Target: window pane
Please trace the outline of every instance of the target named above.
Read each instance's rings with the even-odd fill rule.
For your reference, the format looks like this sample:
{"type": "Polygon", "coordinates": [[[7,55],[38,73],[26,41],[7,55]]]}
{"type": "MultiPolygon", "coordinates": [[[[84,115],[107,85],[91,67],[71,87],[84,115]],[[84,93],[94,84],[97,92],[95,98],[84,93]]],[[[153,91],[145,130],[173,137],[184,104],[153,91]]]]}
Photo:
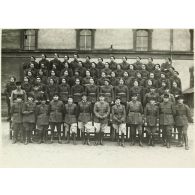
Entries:
{"type": "Polygon", "coordinates": [[[138,30],[136,36],[136,50],[139,51],[147,51],[148,49],[148,31],[144,30],[138,30]]]}
{"type": "Polygon", "coordinates": [[[83,49],[85,48],[85,36],[80,36],[80,48],[83,49]]]}
{"type": "Polygon", "coordinates": [[[91,35],[91,30],[82,30],[81,32],[80,30],[80,35],[91,35]]]}
{"type": "Polygon", "coordinates": [[[92,40],[91,31],[89,30],[83,30],[79,32],[81,33],[80,36],[80,49],[85,50],[90,50],[91,48],[91,40],[92,42],[91,38],[92,40]]]}
{"type": "Polygon", "coordinates": [[[36,38],[35,37],[35,30],[25,30],[24,35],[24,49],[27,50],[34,50],[36,48],[35,45],[36,38]]]}
{"type": "Polygon", "coordinates": [[[91,49],[91,36],[86,36],[86,47],[90,49],[91,49]]]}
{"type": "Polygon", "coordinates": [[[137,36],[148,36],[148,31],[144,30],[138,30],[137,32],[137,36]]]}

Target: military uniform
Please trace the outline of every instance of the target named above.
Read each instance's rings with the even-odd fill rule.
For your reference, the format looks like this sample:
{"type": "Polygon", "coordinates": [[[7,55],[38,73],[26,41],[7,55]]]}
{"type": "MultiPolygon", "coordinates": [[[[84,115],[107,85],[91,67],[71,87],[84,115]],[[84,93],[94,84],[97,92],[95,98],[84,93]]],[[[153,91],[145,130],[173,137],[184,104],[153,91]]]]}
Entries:
{"type": "Polygon", "coordinates": [[[61,69],[61,61],[59,59],[55,59],[54,57],[54,59],[50,61],[49,68],[49,70],[52,70],[53,69],[53,65],[56,65],[57,70],[60,71],[61,69]]]}
{"type": "Polygon", "coordinates": [[[136,63],[133,63],[133,65],[136,71],[137,70],[141,70],[142,66],[142,62],[138,61],[134,62],[136,63]]]}
{"type": "Polygon", "coordinates": [[[109,113],[110,115],[110,107],[108,103],[106,101],[102,102],[98,101],[100,102],[96,102],[94,106],[94,116],[95,114],[94,119],[94,125],[96,129],[96,133],[95,137],[96,141],[96,144],[98,144],[97,141],[98,137],[101,145],[103,144],[103,141],[104,133],[106,126],[107,128],[109,113]]]}
{"type": "Polygon", "coordinates": [[[121,65],[121,69],[125,71],[129,69],[129,65],[131,64],[128,63],[123,61],[120,65],[121,65]]]}
{"type": "Polygon", "coordinates": [[[48,76],[47,83],[49,84],[50,79],[53,79],[56,84],[59,84],[59,77],[55,76],[50,76],[49,78],[48,76]]]}
{"type": "Polygon", "coordinates": [[[91,67],[91,62],[90,61],[87,61],[83,62],[83,67],[87,69],[88,71],[91,67]]]}
{"type": "Polygon", "coordinates": [[[184,104],[177,103],[175,107],[175,125],[178,131],[178,139],[180,143],[179,142],[179,146],[183,146],[182,139],[183,138],[184,138],[185,146],[186,149],[189,149],[188,144],[188,138],[187,134],[188,124],[188,120],[189,122],[193,122],[193,121],[190,110],[188,106],[184,104]]]}
{"type": "Polygon", "coordinates": [[[161,64],[161,71],[164,72],[167,70],[169,70],[172,66],[172,64],[166,62],[166,63],[161,64]]]}
{"type": "Polygon", "coordinates": [[[51,144],[53,141],[54,131],[55,127],[57,128],[58,136],[58,142],[61,143],[61,125],[63,121],[64,107],[63,102],[59,100],[55,101],[57,100],[53,100],[50,102],[49,109],[49,114],[50,112],[49,118],[49,122],[51,130],[51,144]]]}
{"type": "Polygon", "coordinates": [[[70,67],[73,71],[74,74],[75,70],[76,69],[77,69],[79,65],[78,66],[79,62],[79,61],[75,59],[74,60],[70,62],[70,67]]]}
{"type": "Polygon", "coordinates": [[[35,115],[36,107],[36,103],[28,101],[23,104],[22,112],[23,114],[23,124],[25,132],[25,144],[28,144],[28,142],[33,142],[32,139],[32,133],[35,128],[36,117],[35,115]]]}
{"type": "Polygon", "coordinates": [[[16,102],[14,103],[13,103],[11,107],[10,114],[12,118],[12,122],[13,134],[13,143],[16,143],[18,136],[19,133],[21,132],[23,136],[23,130],[22,121],[23,123],[22,116],[22,111],[23,103],[21,102],[16,102]]]}
{"type": "Polygon", "coordinates": [[[129,77],[125,77],[127,76],[123,77],[124,83],[128,88],[131,87],[132,87],[133,83],[133,78],[129,77]]]}
{"type": "Polygon", "coordinates": [[[174,76],[170,77],[169,81],[170,79],[170,85],[173,86],[173,82],[176,82],[177,83],[177,87],[181,89],[182,89],[181,79],[179,77],[174,76]]]}
{"type": "Polygon", "coordinates": [[[121,145],[124,146],[124,136],[126,129],[126,111],[125,106],[120,104],[120,105],[115,104],[115,105],[112,106],[112,117],[113,127],[116,131],[118,139],[119,139],[119,133],[121,136],[121,145]]]}
{"type": "Polygon", "coordinates": [[[10,114],[10,110],[11,106],[10,102],[11,96],[12,91],[16,89],[16,85],[15,82],[10,82],[6,84],[5,90],[4,94],[6,95],[6,101],[8,109],[8,117],[9,121],[11,117],[10,114]]]}
{"type": "Polygon", "coordinates": [[[91,77],[94,77],[92,78],[97,79],[99,77],[99,73],[97,69],[98,68],[92,68],[94,67],[90,68],[90,73],[91,77]]]}
{"type": "Polygon", "coordinates": [[[68,98],[70,94],[70,87],[67,83],[63,84],[65,83],[61,83],[59,86],[59,96],[60,100],[64,102],[65,103],[67,103],[68,98]]]}
{"type": "Polygon", "coordinates": [[[83,82],[82,83],[84,87],[85,85],[85,87],[90,84],[90,79],[93,77],[87,76],[83,78],[83,82]]]}
{"type": "Polygon", "coordinates": [[[133,78],[137,77],[136,76],[137,71],[135,70],[129,69],[127,70],[129,77],[133,78]]]}
{"type": "Polygon", "coordinates": [[[182,92],[180,88],[176,87],[172,87],[170,91],[171,95],[172,93],[175,99],[177,97],[183,94],[182,93],[182,92]]]}
{"type": "Polygon", "coordinates": [[[117,63],[116,62],[112,62],[112,60],[109,64],[109,68],[113,71],[115,71],[117,68],[117,63]]]}
{"type": "Polygon", "coordinates": [[[68,74],[71,78],[73,76],[73,72],[71,68],[63,68],[60,73],[61,76],[63,76],[65,71],[68,71],[68,74]]]}
{"type": "Polygon", "coordinates": [[[84,87],[83,86],[79,84],[74,84],[76,85],[72,86],[71,90],[71,94],[73,97],[73,102],[76,103],[80,102],[81,100],[82,95],[84,91],[84,87]]]}
{"type": "Polygon", "coordinates": [[[119,83],[119,78],[113,77],[111,76],[109,80],[110,80],[110,85],[112,85],[114,87],[118,85],[119,83]]]}
{"type": "Polygon", "coordinates": [[[103,95],[105,97],[105,101],[109,103],[112,103],[110,102],[114,101],[114,95],[113,86],[109,85],[104,85],[100,87],[100,95],[103,95]]]}
{"type": "Polygon", "coordinates": [[[129,88],[129,100],[132,100],[130,99],[134,96],[132,95],[137,95],[137,100],[141,102],[142,102],[143,98],[143,87],[139,86],[134,86],[131,88],[129,88]]]}
{"type": "Polygon", "coordinates": [[[77,114],[78,108],[77,110],[77,105],[73,103],[74,104],[65,104],[65,109],[64,111],[65,115],[64,119],[65,127],[67,131],[67,139],[69,144],[70,138],[70,134],[72,134],[73,139],[73,143],[76,144],[76,140],[77,126],[77,114]]]}
{"type": "Polygon", "coordinates": [[[51,100],[52,100],[52,99],[54,95],[54,94],[59,93],[59,87],[55,84],[48,84],[47,89],[48,99],[51,100]]]}
{"type": "Polygon", "coordinates": [[[154,67],[155,67],[154,63],[150,62],[151,63],[147,63],[146,66],[146,70],[149,72],[153,72],[154,71],[154,67]]]}
{"type": "Polygon", "coordinates": [[[36,110],[36,114],[37,120],[36,122],[37,128],[39,131],[39,143],[44,142],[45,142],[45,139],[48,127],[49,127],[49,105],[45,104],[39,104],[41,105],[37,105],[36,110]]]}
{"type": "Polygon", "coordinates": [[[88,100],[89,101],[93,103],[94,104],[97,100],[99,96],[99,87],[96,85],[91,85],[91,84],[87,86],[86,89],[85,89],[88,100]]]}
{"type": "Polygon", "coordinates": [[[171,133],[174,123],[174,120],[175,110],[172,102],[168,101],[169,102],[164,102],[160,103],[159,107],[160,121],[159,119],[160,125],[160,126],[162,129],[162,133],[164,145],[167,144],[167,147],[170,147],[170,143],[171,133]]]}
{"type": "Polygon", "coordinates": [[[143,105],[145,106],[148,104],[146,103],[150,103],[149,102],[152,97],[157,103],[160,101],[159,96],[159,94],[155,92],[154,93],[152,92],[148,92],[150,93],[146,93],[143,100],[143,105]]]}
{"type": "Polygon", "coordinates": [[[86,101],[81,101],[80,103],[79,101],[78,108],[78,127],[82,132],[82,138],[84,138],[84,145],[87,141],[88,146],[89,144],[89,133],[87,128],[85,128],[86,125],[91,124],[92,120],[92,106],[90,102],[86,101]],[[85,133],[86,131],[86,135],[85,137],[85,133]]]}
{"type": "Polygon", "coordinates": [[[50,64],[49,60],[45,59],[41,59],[39,62],[39,67],[41,67],[41,64],[45,64],[44,65],[48,71],[49,67],[49,63],[50,64]]]}
{"type": "Polygon", "coordinates": [[[115,70],[116,77],[123,77],[124,71],[122,69],[119,69],[115,70]]]}
{"type": "Polygon", "coordinates": [[[149,72],[146,70],[142,69],[138,71],[141,73],[142,77],[142,78],[147,79],[149,75],[149,72]]]}
{"type": "Polygon", "coordinates": [[[130,126],[131,137],[132,145],[136,144],[135,143],[136,135],[136,130],[138,130],[139,136],[139,143],[141,147],[142,145],[142,128],[143,118],[142,120],[143,108],[141,102],[137,101],[131,101],[127,103],[127,124],[131,125],[130,126]]]}
{"type": "Polygon", "coordinates": [[[22,100],[25,102],[27,98],[26,96],[26,92],[22,89],[18,90],[19,89],[16,89],[12,91],[10,101],[11,104],[16,100],[17,96],[17,95],[21,95],[22,96],[22,100]]]}
{"type": "Polygon", "coordinates": [[[154,145],[154,135],[156,131],[157,125],[159,125],[159,110],[158,106],[154,104],[153,106],[151,103],[147,103],[145,108],[144,111],[144,119],[146,126],[146,128],[149,134],[149,145],[154,145]]]}
{"type": "Polygon", "coordinates": [[[115,93],[115,98],[118,97],[120,97],[122,103],[125,104],[126,104],[127,101],[129,101],[129,91],[127,86],[126,85],[122,85],[118,84],[120,85],[116,86],[114,91],[115,93]]]}
{"type": "Polygon", "coordinates": [[[105,72],[106,76],[110,76],[112,71],[110,68],[105,68],[101,70],[101,74],[103,72],[105,72]]]}

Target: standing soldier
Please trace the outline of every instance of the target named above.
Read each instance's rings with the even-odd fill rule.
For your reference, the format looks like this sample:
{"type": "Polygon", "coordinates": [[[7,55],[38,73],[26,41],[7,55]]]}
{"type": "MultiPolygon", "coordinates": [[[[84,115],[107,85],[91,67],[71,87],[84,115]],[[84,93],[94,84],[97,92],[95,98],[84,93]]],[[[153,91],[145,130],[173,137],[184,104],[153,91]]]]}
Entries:
{"type": "Polygon", "coordinates": [[[113,86],[112,87],[109,83],[109,81],[107,78],[105,81],[105,85],[101,86],[100,89],[100,94],[104,96],[105,100],[106,101],[110,104],[113,103],[114,99],[114,95],[113,86]]]}
{"type": "Polygon", "coordinates": [[[99,73],[97,68],[96,67],[96,63],[94,62],[92,62],[90,70],[90,75],[96,80],[97,79],[99,75],[98,76],[99,73]]]}
{"type": "Polygon", "coordinates": [[[121,65],[121,69],[124,71],[127,71],[129,67],[129,63],[127,63],[127,57],[125,56],[123,57],[122,58],[122,63],[119,65],[121,65]]]}
{"type": "Polygon", "coordinates": [[[136,58],[136,62],[133,64],[135,68],[135,70],[141,70],[142,62],[141,61],[141,57],[137,56],[136,58]]]}
{"type": "Polygon", "coordinates": [[[50,61],[49,70],[52,70],[53,66],[54,65],[55,65],[57,70],[60,71],[61,69],[61,61],[57,58],[59,58],[59,56],[56,52],[54,55],[54,59],[50,61]]]}
{"type": "Polygon", "coordinates": [[[100,145],[103,145],[104,132],[106,127],[107,127],[109,114],[110,114],[110,107],[108,103],[104,100],[104,96],[102,95],[100,95],[99,99],[101,100],[97,102],[96,102],[94,106],[94,116],[95,114],[94,121],[94,125],[96,129],[95,138],[96,141],[95,144],[98,145],[98,140],[100,145]]]}
{"type": "Polygon", "coordinates": [[[137,94],[133,94],[132,99],[132,101],[128,102],[127,105],[127,122],[130,126],[130,130],[131,144],[134,145],[135,145],[136,137],[136,132],[138,129],[139,139],[139,145],[142,146],[143,146],[142,141],[142,125],[143,119],[142,121],[143,108],[141,102],[137,100],[137,94]]]}
{"type": "Polygon", "coordinates": [[[11,96],[12,91],[16,89],[16,82],[15,84],[16,79],[13,75],[12,77],[11,75],[10,80],[6,85],[5,90],[5,92],[4,92],[6,96],[6,100],[8,111],[8,116],[7,120],[8,122],[11,118],[10,111],[11,106],[10,102],[11,96]]]}
{"type": "Polygon", "coordinates": [[[80,103],[82,95],[84,91],[84,87],[80,84],[80,80],[77,78],[75,82],[75,84],[76,85],[72,86],[71,90],[71,94],[73,97],[73,102],[77,104],[78,104],[79,101],[80,103]]]}
{"type": "Polygon", "coordinates": [[[40,97],[39,100],[41,103],[41,104],[37,106],[36,111],[36,113],[37,121],[36,121],[38,132],[39,141],[38,142],[39,144],[44,143],[45,143],[46,139],[46,135],[49,125],[49,105],[46,104],[46,100],[47,100],[46,96],[42,96],[44,97],[40,97]]]}
{"type": "Polygon", "coordinates": [[[112,71],[109,67],[109,63],[107,61],[105,64],[105,68],[104,68],[100,71],[102,72],[100,73],[105,72],[106,76],[106,77],[110,77],[112,71]]]}
{"type": "Polygon", "coordinates": [[[154,66],[155,66],[153,62],[153,58],[151,57],[148,58],[148,63],[146,65],[146,70],[149,72],[153,72],[154,70],[154,66]]]}
{"type": "Polygon", "coordinates": [[[22,100],[25,101],[26,101],[27,97],[26,99],[26,94],[25,90],[21,89],[21,82],[17,81],[19,82],[16,82],[16,89],[11,92],[10,104],[11,103],[12,105],[15,100],[17,96],[17,95],[21,95],[22,96],[22,100]]]}
{"type": "Polygon", "coordinates": [[[149,101],[150,102],[146,104],[146,106],[144,110],[144,119],[146,128],[148,133],[149,139],[148,144],[154,146],[154,135],[156,131],[156,127],[159,126],[159,109],[157,105],[155,104],[155,100],[156,101],[154,97],[151,97],[149,101]]]}
{"type": "Polygon", "coordinates": [[[86,56],[86,60],[83,64],[83,67],[87,69],[85,70],[89,70],[91,68],[91,64],[90,59],[91,59],[90,56],[86,56]]]}
{"type": "Polygon", "coordinates": [[[115,61],[115,57],[113,56],[110,57],[110,61],[109,68],[113,71],[115,71],[117,68],[117,63],[115,61]]]}
{"type": "Polygon", "coordinates": [[[70,141],[70,136],[72,135],[73,140],[73,144],[76,145],[76,141],[77,127],[77,105],[73,103],[73,98],[71,97],[68,98],[68,102],[69,103],[65,104],[65,109],[64,113],[65,115],[64,120],[64,124],[67,134],[67,143],[71,142],[70,141]]]}
{"type": "Polygon", "coordinates": [[[89,138],[89,132],[87,132],[86,131],[85,125],[89,125],[86,123],[92,123],[92,109],[91,111],[92,107],[91,104],[88,100],[87,102],[87,97],[85,93],[82,96],[82,101],[78,103],[78,127],[81,131],[81,136],[83,140],[83,144],[85,144],[90,145],[89,138]],[[85,131],[86,132],[86,136],[85,133],[85,131]]]}
{"type": "Polygon", "coordinates": [[[30,84],[27,76],[24,76],[24,80],[21,86],[22,89],[25,90],[27,97],[30,92],[32,88],[32,85],[30,84]]]}
{"type": "Polygon", "coordinates": [[[113,104],[112,110],[113,126],[113,127],[115,130],[117,135],[117,139],[119,144],[120,145],[124,147],[125,146],[124,141],[125,143],[124,139],[124,135],[126,130],[126,111],[125,106],[120,103],[121,100],[120,97],[116,97],[115,104],[114,106],[113,104]],[[119,136],[121,136],[120,143],[119,140],[119,136]]]}
{"type": "Polygon", "coordinates": [[[115,73],[113,70],[111,73],[111,77],[109,78],[110,82],[110,84],[114,87],[118,85],[119,83],[119,78],[117,78],[115,73]]]}
{"type": "Polygon", "coordinates": [[[168,94],[164,94],[163,97],[163,102],[159,105],[160,125],[161,129],[162,127],[162,137],[164,146],[167,146],[167,148],[170,148],[170,142],[172,129],[174,124],[174,120],[175,110],[172,102],[169,101],[169,96],[168,94]]]}
{"type": "Polygon", "coordinates": [[[70,67],[72,70],[74,75],[75,72],[75,69],[77,69],[79,65],[78,66],[79,62],[78,60],[79,56],[78,54],[74,54],[73,57],[74,58],[73,61],[70,62],[70,67]]]}
{"type": "Polygon", "coordinates": [[[117,64],[117,69],[115,71],[116,77],[123,77],[123,75],[124,71],[121,69],[121,65],[119,64],[117,64]]]}
{"type": "Polygon", "coordinates": [[[129,99],[130,101],[135,94],[136,96],[138,101],[142,102],[143,98],[143,87],[138,85],[140,84],[139,83],[136,79],[133,83],[133,87],[129,88],[129,99]]]}
{"type": "Polygon", "coordinates": [[[119,81],[119,85],[115,87],[115,91],[114,89],[115,94],[115,98],[118,97],[120,97],[120,102],[126,106],[127,101],[128,103],[129,97],[129,93],[128,88],[125,84],[124,86],[124,80],[121,78],[119,81]]]}
{"type": "Polygon", "coordinates": [[[59,93],[59,89],[57,85],[53,79],[51,77],[49,80],[49,83],[47,87],[48,101],[53,99],[54,94],[59,93]]]}
{"type": "Polygon", "coordinates": [[[34,98],[32,94],[29,94],[28,97],[28,101],[24,103],[22,111],[23,115],[23,124],[24,128],[25,140],[24,144],[26,145],[30,142],[31,143],[33,143],[33,130],[35,130],[36,116],[35,117],[36,107],[36,103],[34,102],[34,98]]]}
{"type": "Polygon", "coordinates": [[[10,113],[12,119],[13,135],[13,142],[11,143],[15,144],[16,143],[18,138],[18,133],[19,135],[20,131],[23,136],[22,118],[22,109],[23,105],[22,101],[22,97],[21,95],[17,95],[17,97],[16,101],[12,104],[11,108],[10,113]]]}
{"type": "Polygon", "coordinates": [[[96,66],[96,67],[98,71],[98,79],[101,75],[102,70],[105,66],[103,63],[103,58],[101,57],[98,58],[98,62],[96,66]]]}
{"type": "Polygon", "coordinates": [[[47,56],[44,54],[41,55],[41,60],[39,62],[39,67],[41,67],[41,64],[44,64],[45,67],[48,71],[49,67],[49,60],[47,60],[47,56]]]}
{"type": "Polygon", "coordinates": [[[182,95],[177,97],[177,103],[175,107],[176,114],[175,117],[175,125],[178,131],[178,138],[179,142],[178,147],[183,147],[183,141],[182,141],[184,138],[185,148],[187,150],[189,150],[188,141],[187,128],[188,130],[188,121],[192,123],[193,123],[193,121],[189,107],[185,104],[183,102],[184,100],[182,95]]]}
{"type": "Polygon", "coordinates": [[[50,115],[49,120],[49,122],[51,130],[51,143],[53,143],[54,133],[55,126],[57,128],[58,138],[58,143],[60,144],[62,143],[61,138],[61,125],[63,121],[64,107],[63,102],[59,100],[59,96],[58,94],[54,94],[53,99],[50,103],[49,110],[50,115]]]}
{"type": "Polygon", "coordinates": [[[182,95],[182,93],[181,89],[177,87],[177,83],[175,82],[173,82],[171,88],[170,93],[173,94],[174,98],[176,98],[181,95],[182,95]]]}

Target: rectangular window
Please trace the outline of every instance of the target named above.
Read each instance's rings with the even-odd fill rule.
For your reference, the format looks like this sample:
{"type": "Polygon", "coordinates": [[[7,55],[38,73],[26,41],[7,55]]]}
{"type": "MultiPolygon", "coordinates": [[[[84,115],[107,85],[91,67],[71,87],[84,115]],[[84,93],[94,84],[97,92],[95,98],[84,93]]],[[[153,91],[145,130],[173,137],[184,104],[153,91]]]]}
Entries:
{"type": "Polygon", "coordinates": [[[36,30],[34,30],[28,29],[30,30],[25,30],[24,33],[24,50],[35,50],[36,48],[36,30]]]}

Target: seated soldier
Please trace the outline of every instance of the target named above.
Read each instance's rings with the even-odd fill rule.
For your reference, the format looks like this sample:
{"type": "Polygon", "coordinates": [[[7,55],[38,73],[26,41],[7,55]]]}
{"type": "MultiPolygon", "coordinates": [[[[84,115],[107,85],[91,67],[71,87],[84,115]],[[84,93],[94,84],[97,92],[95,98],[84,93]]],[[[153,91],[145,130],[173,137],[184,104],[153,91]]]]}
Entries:
{"type": "Polygon", "coordinates": [[[103,72],[102,71],[101,76],[97,81],[97,85],[102,86],[105,84],[105,80],[107,79],[106,74],[107,73],[103,72]]]}
{"type": "Polygon", "coordinates": [[[26,63],[24,63],[23,68],[24,70],[30,68],[30,64],[33,63],[34,64],[34,68],[37,69],[39,69],[40,68],[38,63],[36,62],[36,58],[33,56],[30,57],[30,62],[26,63]]]}
{"type": "Polygon", "coordinates": [[[90,73],[91,77],[92,77],[96,80],[98,77],[99,73],[97,68],[96,67],[96,63],[94,62],[91,63],[90,73]]]}
{"type": "Polygon", "coordinates": [[[22,83],[21,87],[24,91],[25,89],[25,91],[27,95],[27,97],[30,92],[33,85],[30,84],[28,80],[28,77],[26,76],[25,75],[24,80],[22,83]]]}
{"type": "Polygon", "coordinates": [[[51,70],[50,72],[50,76],[49,76],[47,81],[48,81],[49,84],[50,79],[53,79],[57,85],[58,83],[59,85],[59,78],[60,77],[56,76],[56,74],[55,70],[51,70]]]}
{"type": "Polygon", "coordinates": [[[65,70],[63,74],[60,78],[60,80],[65,79],[67,84],[69,84],[71,87],[71,76],[69,74],[68,70],[65,70]]]}
{"type": "Polygon", "coordinates": [[[63,69],[64,68],[69,68],[73,74],[71,67],[70,69],[69,56],[67,55],[64,56],[64,60],[61,64],[61,68],[63,69]]]}
{"type": "Polygon", "coordinates": [[[133,85],[133,87],[129,88],[129,100],[131,100],[133,96],[137,95],[136,96],[136,100],[137,100],[141,102],[143,101],[143,87],[138,84],[140,83],[136,80],[134,80],[133,85]]]}
{"type": "Polygon", "coordinates": [[[161,70],[162,72],[166,72],[166,70],[169,70],[172,66],[172,62],[171,58],[165,58],[165,62],[162,64],[161,65],[161,70]]]}
{"type": "Polygon", "coordinates": [[[86,73],[86,69],[87,68],[83,67],[83,62],[82,61],[78,61],[78,64],[77,69],[76,67],[74,71],[76,71],[74,72],[78,71],[80,76],[82,77],[82,78],[86,76],[85,73],[86,73]]]}
{"type": "Polygon", "coordinates": [[[177,83],[177,87],[181,89],[182,89],[181,80],[179,77],[179,75],[178,71],[174,71],[174,75],[171,77],[170,78],[170,85],[172,86],[174,81],[175,82],[177,83]]]}
{"type": "Polygon", "coordinates": [[[48,84],[47,81],[47,79],[48,75],[44,75],[44,73],[42,69],[39,69],[37,74],[38,75],[36,76],[41,78],[41,82],[46,85],[48,84]]]}
{"type": "Polygon", "coordinates": [[[154,72],[153,70],[154,76],[155,79],[159,79],[161,74],[161,71],[160,66],[161,65],[157,64],[155,66],[154,72]]]}
{"type": "Polygon", "coordinates": [[[119,78],[116,78],[116,75],[114,71],[112,71],[111,74],[111,76],[109,80],[110,80],[110,83],[113,87],[118,85],[119,81],[119,78]]]}
{"type": "Polygon", "coordinates": [[[124,136],[126,129],[126,111],[125,106],[120,103],[121,100],[120,97],[116,97],[115,103],[116,104],[112,106],[112,116],[113,128],[115,129],[117,136],[118,144],[124,147],[125,145],[124,136]],[[119,141],[119,136],[121,137],[120,142],[119,141]]]}
{"type": "Polygon", "coordinates": [[[35,77],[33,76],[31,71],[28,71],[27,74],[28,80],[31,85],[34,85],[35,79],[35,77]]]}
{"type": "Polygon", "coordinates": [[[134,70],[134,65],[130,64],[129,66],[129,70],[128,68],[127,70],[129,77],[133,78],[133,80],[136,76],[136,72],[138,71],[134,70]]]}
{"type": "Polygon", "coordinates": [[[164,94],[167,87],[167,85],[165,81],[162,81],[160,89],[159,87],[158,90],[157,90],[160,96],[164,94]]]}
{"type": "Polygon", "coordinates": [[[75,85],[76,79],[79,79],[82,86],[83,81],[83,77],[81,75],[80,77],[80,72],[76,69],[74,73],[74,75],[70,80],[70,86],[73,87],[71,86],[75,85]]]}
{"type": "Polygon", "coordinates": [[[70,143],[70,138],[72,134],[73,142],[73,144],[76,145],[76,141],[77,127],[77,105],[73,103],[73,98],[71,97],[68,98],[68,102],[69,103],[65,104],[65,108],[64,113],[65,114],[64,119],[64,124],[67,134],[67,143],[70,143]]]}
{"type": "Polygon", "coordinates": [[[90,56],[86,56],[85,60],[86,59],[87,60],[83,63],[83,67],[87,70],[89,70],[91,67],[91,65],[90,58],[91,60],[90,56]]]}
{"type": "Polygon", "coordinates": [[[165,73],[163,72],[161,72],[160,78],[159,78],[157,82],[158,82],[158,88],[162,87],[162,81],[166,82],[166,86],[170,88],[170,82],[168,78],[167,80],[165,73]]]}
{"type": "Polygon", "coordinates": [[[137,56],[136,58],[136,62],[134,63],[133,63],[135,70],[141,70],[142,62],[141,61],[141,57],[137,56]]]}
{"type": "Polygon", "coordinates": [[[37,70],[37,74],[38,76],[38,71],[41,70],[42,70],[43,74],[43,75],[48,77],[48,70],[44,63],[41,63],[40,65],[40,69],[39,69],[37,70]]]}
{"type": "Polygon", "coordinates": [[[129,88],[133,86],[133,82],[134,78],[130,77],[129,76],[127,71],[125,71],[123,75],[125,76],[123,76],[124,84],[129,88]]]}
{"type": "Polygon", "coordinates": [[[28,75],[28,71],[31,71],[33,77],[36,77],[37,75],[37,69],[35,69],[34,64],[35,63],[30,63],[30,67],[29,68],[24,70],[24,75],[28,76],[26,75],[28,75]]]}
{"type": "Polygon", "coordinates": [[[148,80],[151,80],[154,87],[157,88],[158,88],[158,81],[155,79],[154,74],[155,73],[150,73],[148,78],[145,83],[145,87],[147,87],[147,85],[146,85],[148,80]]]}
{"type": "Polygon", "coordinates": [[[98,79],[101,75],[102,69],[106,68],[105,67],[105,65],[103,63],[103,58],[101,57],[98,58],[98,62],[96,66],[96,67],[98,71],[98,79]]]}
{"type": "Polygon", "coordinates": [[[68,73],[70,77],[73,76],[73,72],[71,68],[69,68],[69,63],[68,62],[64,62],[63,64],[62,62],[62,69],[60,73],[60,76],[63,76],[65,71],[68,71],[68,73]]]}
{"type": "Polygon", "coordinates": [[[137,70],[136,77],[134,80],[137,80],[139,83],[139,85],[144,87],[144,86],[146,79],[142,78],[142,76],[140,72],[138,71],[137,70]]]}
{"type": "Polygon", "coordinates": [[[138,71],[141,73],[143,79],[147,79],[149,75],[149,73],[146,69],[146,65],[144,64],[142,64],[141,68],[142,69],[138,71]]]}
{"type": "Polygon", "coordinates": [[[112,56],[110,58],[109,68],[113,71],[115,71],[117,68],[117,63],[115,62],[115,58],[116,57],[112,56]]]}
{"type": "Polygon", "coordinates": [[[182,93],[182,92],[180,88],[178,87],[177,86],[177,82],[174,81],[172,84],[170,91],[171,95],[172,93],[175,99],[177,97],[183,94],[182,93]]]}
{"type": "Polygon", "coordinates": [[[85,88],[88,84],[89,86],[90,80],[90,78],[92,78],[90,74],[90,71],[88,70],[87,69],[85,75],[87,75],[83,78],[83,82],[82,84],[85,88]]]}
{"type": "Polygon", "coordinates": [[[52,68],[49,72],[51,73],[49,74],[48,75],[48,76],[52,73],[50,72],[53,71],[55,72],[55,76],[60,77],[60,72],[62,71],[58,69],[56,64],[54,64],[53,63],[52,68]]]}
{"type": "Polygon", "coordinates": [[[47,60],[47,56],[44,54],[41,55],[41,60],[39,61],[39,65],[40,69],[43,63],[44,65],[44,67],[47,71],[49,68],[49,60],[47,60]]]}
{"type": "Polygon", "coordinates": [[[51,71],[52,70],[54,66],[53,65],[57,66],[56,67],[56,70],[59,71],[61,71],[61,61],[57,58],[59,58],[59,56],[56,52],[54,55],[54,59],[51,60],[49,66],[49,71],[51,71]]]}
{"type": "Polygon", "coordinates": [[[47,101],[51,101],[53,98],[54,94],[58,94],[59,93],[59,89],[57,84],[55,83],[54,79],[50,78],[49,81],[48,85],[47,85],[46,89],[48,96],[48,97],[47,101]]]}
{"type": "Polygon", "coordinates": [[[73,61],[70,62],[70,68],[72,69],[73,73],[74,75],[75,73],[76,68],[77,69],[79,65],[78,66],[79,61],[78,58],[79,60],[79,55],[75,53],[73,56],[73,61]]]}

